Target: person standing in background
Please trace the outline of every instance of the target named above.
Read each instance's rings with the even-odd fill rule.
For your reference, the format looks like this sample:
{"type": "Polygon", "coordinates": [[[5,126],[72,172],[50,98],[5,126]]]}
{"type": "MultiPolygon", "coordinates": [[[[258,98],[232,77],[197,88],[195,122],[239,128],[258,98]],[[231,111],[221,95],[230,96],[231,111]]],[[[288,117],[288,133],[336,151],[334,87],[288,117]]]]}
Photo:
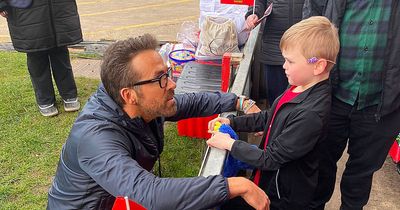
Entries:
{"type": "MultiPolygon", "coordinates": [[[[361,210],[368,202],[374,173],[382,167],[394,138],[400,129],[400,67],[399,63],[400,53],[400,4],[399,0],[328,0],[325,9],[324,15],[330,19],[339,29],[340,42],[341,48],[336,66],[331,73],[331,84],[333,85],[331,114],[327,139],[322,144],[321,156],[319,168],[319,180],[313,203],[309,209],[324,209],[326,204],[330,199],[334,190],[337,168],[337,162],[341,157],[346,147],[349,155],[340,183],[341,197],[341,210],[361,210]]],[[[307,0],[312,4],[310,8],[318,8],[316,0],[307,0]]]]}
{"type": "Polygon", "coordinates": [[[55,103],[55,93],[52,80],[52,74],[62,99],[65,111],[75,111],[79,110],[80,106],[77,95],[77,88],[74,79],[67,46],[76,44],[82,41],[82,35],[79,17],[75,0],[67,0],[59,2],[52,0],[33,0],[30,5],[25,8],[18,8],[10,6],[8,1],[0,0],[0,15],[7,18],[8,25],[12,42],[15,50],[26,53],[28,70],[30,75],[40,113],[44,116],[48,117],[58,115],[58,110],[55,103]]]}
{"type": "Polygon", "coordinates": [[[265,78],[264,81],[267,84],[265,94],[267,95],[268,103],[272,104],[279,95],[281,95],[288,86],[288,82],[283,68],[284,60],[279,45],[281,37],[288,28],[294,24],[302,20],[302,12],[304,0],[256,0],[255,7],[255,12],[253,15],[253,7],[249,7],[249,11],[246,15],[246,26],[249,31],[256,26],[258,19],[262,17],[265,11],[270,4],[273,3],[273,8],[271,13],[266,20],[262,37],[261,54],[262,54],[260,62],[262,63],[265,78]]]}

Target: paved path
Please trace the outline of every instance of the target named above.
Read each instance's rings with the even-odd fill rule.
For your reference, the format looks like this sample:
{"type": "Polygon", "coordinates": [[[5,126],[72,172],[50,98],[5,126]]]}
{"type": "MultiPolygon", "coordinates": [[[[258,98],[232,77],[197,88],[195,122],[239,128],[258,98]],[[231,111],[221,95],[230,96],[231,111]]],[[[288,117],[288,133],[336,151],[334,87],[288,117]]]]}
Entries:
{"type": "MultiPolygon", "coordinates": [[[[175,40],[176,34],[179,30],[181,24],[185,21],[192,21],[197,22],[199,15],[199,0],[134,0],[77,0],[78,9],[80,14],[84,38],[85,41],[97,41],[101,39],[109,39],[113,40],[124,39],[131,36],[136,36],[145,33],[152,33],[156,35],[159,40],[175,40]]],[[[0,42],[9,42],[10,39],[5,18],[0,17],[0,42]]]]}
{"type": "MultiPolygon", "coordinates": [[[[140,35],[144,33],[151,33],[156,35],[161,40],[175,40],[176,35],[183,21],[192,21],[196,22],[199,15],[199,0],[133,0],[77,0],[78,7],[80,12],[82,28],[85,41],[114,40],[124,39],[128,37],[140,35]]],[[[388,157],[385,163],[383,169],[375,174],[370,200],[365,210],[390,210],[400,209],[400,177],[395,170],[395,166],[388,157]]],[[[100,61],[96,60],[76,59],[72,61],[75,76],[93,77],[99,79],[99,69],[100,61]]],[[[340,196],[338,192],[339,181],[337,183],[335,192],[331,200],[327,206],[327,210],[334,210],[339,208],[340,202],[340,196]]],[[[10,40],[6,23],[5,18],[0,18],[0,42],[9,42],[10,40]]],[[[345,164],[346,156],[345,154],[339,163],[339,175],[338,180],[345,164]]]]}

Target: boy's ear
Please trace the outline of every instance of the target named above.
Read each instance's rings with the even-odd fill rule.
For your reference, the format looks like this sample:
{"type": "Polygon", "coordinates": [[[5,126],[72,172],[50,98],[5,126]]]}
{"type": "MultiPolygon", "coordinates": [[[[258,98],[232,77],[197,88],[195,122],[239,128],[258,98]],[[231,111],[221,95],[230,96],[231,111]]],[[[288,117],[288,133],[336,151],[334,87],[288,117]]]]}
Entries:
{"type": "Polygon", "coordinates": [[[316,64],[314,70],[314,75],[316,76],[321,74],[324,73],[326,68],[328,64],[328,61],[325,59],[319,59],[316,64]]]}
{"type": "Polygon", "coordinates": [[[136,105],[137,103],[137,96],[138,98],[137,92],[130,88],[124,88],[120,90],[120,95],[126,104],[132,105],[136,105]]]}

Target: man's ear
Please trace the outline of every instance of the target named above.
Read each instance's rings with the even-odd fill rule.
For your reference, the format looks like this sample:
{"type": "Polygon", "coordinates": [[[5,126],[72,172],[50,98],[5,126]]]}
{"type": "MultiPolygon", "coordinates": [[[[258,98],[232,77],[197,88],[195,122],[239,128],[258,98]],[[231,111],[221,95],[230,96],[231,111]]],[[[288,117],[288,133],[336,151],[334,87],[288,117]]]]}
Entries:
{"type": "Polygon", "coordinates": [[[324,59],[319,59],[316,64],[314,70],[314,75],[316,76],[321,74],[324,73],[327,66],[328,65],[328,61],[324,59]]]}
{"type": "Polygon", "coordinates": [[[124,104],[136,105],[137,103],[137,96],[138,98],[136,91],[132,90],[134,89],[128,88],[124,88],[120,90],[120,95],[124,101],[126,103],[124,104]]]}

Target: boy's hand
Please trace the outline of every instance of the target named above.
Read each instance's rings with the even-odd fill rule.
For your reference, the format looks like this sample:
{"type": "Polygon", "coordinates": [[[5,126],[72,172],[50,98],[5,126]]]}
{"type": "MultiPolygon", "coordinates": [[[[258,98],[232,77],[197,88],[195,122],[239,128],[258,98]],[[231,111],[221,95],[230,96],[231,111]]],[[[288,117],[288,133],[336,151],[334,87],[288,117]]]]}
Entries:
{"type": "Polygon", "coordinates": [[[222,117],[218,117],[214,119],[210,121],[209,120],[208,127],[209,132],[213,132],[214,130],[214,129],[216,122],[220,122],[219,123],[228,125],[230,124],[230,120],[227,118],[222,117]]]}
{"type": "Polygon", "coordinates": [[[220,132],[214,131],[209,133],[215,134],[208,140],[206,141],[207,145],[211,147],[215,147],[221,149],[229,150],[230,151],[235,140],[231,138],[229,134],[222,133],[220,132]]]}

